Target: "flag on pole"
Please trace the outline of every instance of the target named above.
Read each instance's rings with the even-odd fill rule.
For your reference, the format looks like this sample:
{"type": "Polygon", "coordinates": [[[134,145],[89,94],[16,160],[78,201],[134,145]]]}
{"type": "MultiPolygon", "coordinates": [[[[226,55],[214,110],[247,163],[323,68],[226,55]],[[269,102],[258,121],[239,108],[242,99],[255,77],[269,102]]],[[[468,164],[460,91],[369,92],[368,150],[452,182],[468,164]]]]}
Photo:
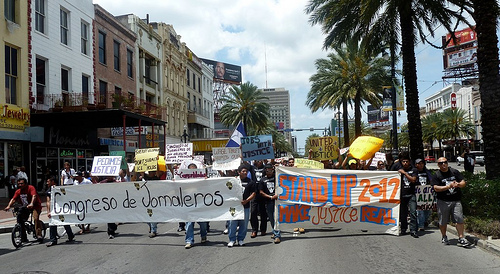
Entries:
{"type": "Polygon", "coordinates": [[[239,123],[233,132],[231,136],[231,137],[226,145],[226,147],[240,147],[241,143],[241,137],[246,137],[246,135],[243,124],[241,121],[239,123]]]}

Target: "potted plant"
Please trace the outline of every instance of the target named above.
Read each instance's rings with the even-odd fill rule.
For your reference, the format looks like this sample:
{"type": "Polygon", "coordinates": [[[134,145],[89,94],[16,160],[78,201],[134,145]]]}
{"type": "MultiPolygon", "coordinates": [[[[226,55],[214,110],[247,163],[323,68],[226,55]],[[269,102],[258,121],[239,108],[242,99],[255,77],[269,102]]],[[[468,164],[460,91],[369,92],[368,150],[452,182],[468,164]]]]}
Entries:
{"type": "Polygon", "coordinates": [[[116,93],[112,96],[114,100],[112,103],[112,107],[115,109],[119,109],[122,105],[125,99],[123,95],[116,93]]]}
{"type": "Polygon", "coordinates": [[[59,99],[54,102],[53,112],[62,112],[63,108],[63,101],[60,99],[59,99]]]}

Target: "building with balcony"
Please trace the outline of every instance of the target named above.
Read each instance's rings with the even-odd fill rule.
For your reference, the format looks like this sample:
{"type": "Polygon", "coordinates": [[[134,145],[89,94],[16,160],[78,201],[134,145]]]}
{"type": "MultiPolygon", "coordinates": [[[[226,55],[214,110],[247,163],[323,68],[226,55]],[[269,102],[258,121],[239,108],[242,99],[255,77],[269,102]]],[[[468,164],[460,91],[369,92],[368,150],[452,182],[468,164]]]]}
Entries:
{"type": "MultiPolygon", "coordinates": [[[[30,101],[31,97],[30,86],[30,71],[28,66],[30,53],[29,12],[31,1],[23,1],[5,0],[1,8],[0,33],[2,38],[0,42],[2,49],[0,56],[1,63],[0,70],[1,74],[0,83],[2,90],[0,94],[0,177],[3,178],[8,175],[12,174],[13,169],[26,165],[30,183],[33,183],[29,164],[30,160],[29,155],[31,138],[35,138],[36,129],[30,128],[30,101]]],[[[8,194],[3,185],[0,187],[0,196],[6,197],[8,194]]]]}

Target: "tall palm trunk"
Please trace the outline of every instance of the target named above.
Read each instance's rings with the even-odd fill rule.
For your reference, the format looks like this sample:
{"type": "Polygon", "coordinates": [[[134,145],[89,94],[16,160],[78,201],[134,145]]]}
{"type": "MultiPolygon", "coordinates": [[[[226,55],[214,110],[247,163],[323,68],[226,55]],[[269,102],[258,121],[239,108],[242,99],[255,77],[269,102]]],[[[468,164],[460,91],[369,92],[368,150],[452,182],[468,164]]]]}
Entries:
{"type": "Polygon", "coordinates": [[[348,106],[347,99],[344,98],[342,103],[343,111],[343,119],[344,137],[344,147],[346,147],[350,146],[349,128],[348,113],[348,106]]]}
{"type": "Polygon", "coordinates": [[[479,77],[481,101],[481,123],[483,130],[483,136],[487,179],[493,179],[500,178],[500,161],[494,157],[499,154],[500,148],[500,111],[497,109],[500,104],[500,83],[499,68],[498,39],[496,29],[499,14],[497,0],[473,0],[474,13],[473,16],[476,23],[476,31],[478,40],[477,61],[479,72],[479,77]]]}
{"type": "Polygon", "coordinates": [[[355,125],[355,138],[361,136],[361,92],[359,91],[357,91],[354,99],[355,125]]]}
{"type": "Polygon", "coordinates": [[[423,158],[423,152],[422,129],[419,110],[419,103],[417,83],[416,63],[414,50],[415,40],[414,28],[411,13],[411,3],[414,1],[401,1],[398,11],[400,15],[400,23],[402,39],[403,69],[403,73],[405,81],[406,101],[408,119],[408,123],[410,147],[410,156],[412,159],[423,158]]]}

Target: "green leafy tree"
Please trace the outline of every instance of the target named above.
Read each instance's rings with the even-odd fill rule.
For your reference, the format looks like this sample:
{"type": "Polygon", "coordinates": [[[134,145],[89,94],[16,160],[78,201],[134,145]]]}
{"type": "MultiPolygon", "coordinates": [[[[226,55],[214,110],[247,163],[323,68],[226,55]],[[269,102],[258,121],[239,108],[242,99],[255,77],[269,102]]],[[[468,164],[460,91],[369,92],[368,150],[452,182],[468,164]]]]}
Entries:
{"type": "MultiPolygon", "coordinates": [[[[361,121],[360,128],[361,132],[360,136],[373,136],[374,134],[373,129],[369,127],[368,123],[366,123],[363,121],[361,121]]],[[[349,126],[349,130],[353,131],[354,129],[354,124],[350,123],[349,126]]],[[[355,139],[356,137],[353,136],[353,137],[350,141],[351,144],[355,139]]]]}
{"type": "MultiPolygon", "coordinates": [[[[383,58],[370,56],[366,52],[360,45],[357,40],[350,40],[343,46],[332,46],[336,53],[330,53],[327,59],[320,59],[316,61],[317,73],[310,77],[311,89],[308,94],[306,104],[314,112],[321,108],[323,109],[330,108],[339,108],[342,103],[343,105],[344,128],[348,128],[348,124],[347,107],[346,102],[350,102],[354,104],[354,113],[355,121],[354,125],[355,137],[361,136],[361,103],[366,102],[379,107],[381,100],[381,88],[385,83],[390,82],[390,74],[388,70],[388,60],[383,58]]],[[[350,140],[349,135],[346,130],[344,140],[350,140]]]]}
{"type": "MultiPolygon", "coordinates": [[[[468,115],[466,110],[461,109],[446,109],[444,112],[440,113],[441,120],[441,124],[439,132],[441,132],[443,138],[446,138],[451,140],[455,140],[463,136],[464,137],[473,136],[475,133],[475,127],[473,123],[468,119],[468,115]]],[[[454,145],[457,146],[457,144],[454,145]]]]}
{"type": "Polygon", "coordinates": [[[427,115],[422,118],[422,130],[423,140],[429,144],[431,152],[433,149],[432,145],[434,141],[438,141],[439,145],[439,149],[440,153],[437,155],[441,155],[442,148],[441,144],[443,139],[442,126],[442,120],[441,113],[434,113],[427,115]]]}
{"type": "Polygon", "coordinates": [[[224,94],[221,98],[223,105],[220,111],[220,118],[222,123],[226,126],[236,126],[241,120],[244,124],[245,132],[252,130],[256,131],[264,129],[269,125],[269,104],[264,101],[269,99],[262,95],[262,91],[258,90],[257,86],[254,85],[249,82],[245,82],[239,87],[234,85],[229,89],[228,93],[224,94]]]}
{"type": "Polygon", "coordinates": [[[311,0],[306,7],[306,13],[310,14],[310,23],[315,24],[321,24],[326,37],[323,44],[324,48],[330,48],[336,44],[343,43],[357,37],[362,37],[364,41],[383,41],[392,40],[401,41],[401,47],[409,127],[410,149],[411,158],[423,158],[422,130],[419,110],[415,50],[417,33],[422,41],[426,41],[429,33],[433,36],[435,27],[440,25],[452,33],[452,23],[455,18],[465,20],[459,12],[452,10],[448,3],[461,5],[465,0],[402,0],[351,0],[347,1],[339,0],[311,0]]]}

